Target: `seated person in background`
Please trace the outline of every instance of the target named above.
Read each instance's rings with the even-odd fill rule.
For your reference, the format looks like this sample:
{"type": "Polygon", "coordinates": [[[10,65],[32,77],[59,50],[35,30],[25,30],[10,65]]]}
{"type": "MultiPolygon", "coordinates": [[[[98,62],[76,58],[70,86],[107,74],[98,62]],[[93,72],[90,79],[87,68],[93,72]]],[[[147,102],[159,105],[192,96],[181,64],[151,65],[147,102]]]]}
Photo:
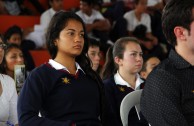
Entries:
{"type": "MultiPolygon", "coordinates": [[[[17,111],[17,96],[18,98],[16,91],[14,80],[10,77],[6,75],[2,74],[2,72],[0,72],[0,126],[7,126],[8,124],[17,126],[16,125],[18,124],[17,111]]],[[[1,65],[4,55],[4,50],[6,47],[2,40],[3,40],[1,34],[0,37],[0,63],[1,65]]]]}
{"type": "Polygon", "coordinates": [[[101,56],[100,47],[100,42],[92,38],[89,38],[88,45],[88,50],[86,55],[88,56],[91,61],[92,69],[98,73],[100,72],[100,60],[101,56]]]}
{"type": "Polygon", "coordinates": [[[24,61],[23,54],[20,47],[18,45],[14,44],[8,44],[6,49],[5,50],[5,54],[2,62],[0,66],[3,74],[4,74],[8,75],[14,79],[14,69],[15,65],[24,65],[24,61]]]}
{"type": "Polygon", "coordinates": [[[22,29],[18,26],[15,25],[11,27],[5,32],[4,37],[5,42],[10,44],[11,43],[16,44],[21,47],[23,55],[24,55],[24,58],[26,62],[26,68],[29,72],[30,71],[35,68],[35,65],[32,57],[29,51],[30,50],[36,49],[34,48],[36,47],[34,42],[30,40],[23,39],[23,34],[22,29]]]}
{"type": "Polygon", "coordinates": [[[142,68],[140,72],[141,77],[146,80],[147,77],[150,73],[160,62],[159,58],[158,58],[154,56],[150,57],[147,57],[147,59],[144,59],[144,62],[142,68]]]}
{"type": "MultiPolygon", "coordinates": [[[[107,79],[103,81],[105,85],[105,93],[107,97],[107,99],[110,105],[110,107],[112,111],[112,117],[113,115],[112,121],[114,121],[115,126],[123,126],[121,121],[120,114],[120,105],[124,97],[129,93],[135,90],[137,90],[142,89],[144,85],[144,81],[141,79],[139,74],[137,73],[141,70],[143,62],[142,54],[143,54],[142,50],[140,46],[140,42],[135,38],[128,37],[124,37],[117,40],[113,47],[112,55],[112,57],[108,57],[114,60],[113,61],[109,60],[110,62],[114,62],[115,64],[115,72],[113,68],[108,70],[115,74],[114,75],[107,79]]],[[[147,122],[146,121],[142,116],[140,120],[139,119],[137,113],[134,107],[133,107],[129,114],[128,122],[129,126],[148,126],[147,122]]],[[[109,68],[112,66],[106,66],[109,68]]]]}
{"type": "Polygon", "coordinates": [[[21,12],[20,8],[17,2],[17,0],[0,0],[0,14],[9,15],[19,15],[21,12]]]}
{"type": "Polygon", "coordinates": [[[163,0],[148,0],[147,7],[148,11],[162,11],[163,7],[164,7],[163,0]]]}
{"type": "Polygon", "coordinates": [[[111,43],[109,39],[109,36],[108,31],[110,30],[111,26],[108,20],[104,18],[102,14],[98,11],[94,9],[93,8],[94,1],[90,0],[80,0],[80,9],[76,14],[80,16],[84,22],[85,23],[87,32],[90,37],[99,38],[101,43],[102,49],[104,51],[106,51],[108,47],[108,42],[111,43]]]}
{"type": "Polygon", "coordinates": [[[128,27],[127,27],[129,35],[132,36],[133,36],[137,37],[146,48],[147,49],[151,50],[152,48],[158,44],[158,39],[154,36],[152,35],[151,26],[151,21],[150,16],[146,13],[144,12],[146,12],[147,4],[147,0],[134,0],[135,4],[135,9],[125,13],[124,16],[124,17],[127,21],[127,23],[128,27]],[[136,28],[137,26],[141,25],[145,26],[146,30],[145,28],[145,33],[140,33],[142,34],[146,34],[144,35],[140,35],[146,38],[138,38],[138,36],[134,35],[133,32],[136,28]]]}
{"type": "Polygon", "coordinates": [[[36,48],[46,48],[46,44],[45,33],[47,29],[49,23],[54,14],[59,11],[63,9],[63,0],[49,0],[49,5],[50,3],[51,8],[47,10],[41,15],[40,19],[40,23],[39,25],[35,25],[35,26],[31,28],[25,29],[25,31],[24,31],[27,36],[26,35],[26,39],[28,39],[34,41],[36,45],[36,48]]]}

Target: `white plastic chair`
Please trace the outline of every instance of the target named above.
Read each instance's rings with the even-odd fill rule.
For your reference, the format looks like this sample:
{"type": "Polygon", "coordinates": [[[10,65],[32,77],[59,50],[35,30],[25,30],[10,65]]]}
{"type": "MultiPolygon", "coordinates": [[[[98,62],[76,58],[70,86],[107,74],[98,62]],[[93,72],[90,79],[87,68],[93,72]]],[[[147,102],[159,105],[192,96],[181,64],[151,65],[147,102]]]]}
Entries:
{"type": "Polygon", "coordinates": [[[140,113],[140,99],[142,91],[142,89],[140,90],[136,90],[126,95],[123,99],[120,106],[120,113],[121,119],[123,126],[128,126],[128,116],[131,109],[131,108],[135,106],[136,110],[139,120],[140,120],[139,111],[140,113]]]}

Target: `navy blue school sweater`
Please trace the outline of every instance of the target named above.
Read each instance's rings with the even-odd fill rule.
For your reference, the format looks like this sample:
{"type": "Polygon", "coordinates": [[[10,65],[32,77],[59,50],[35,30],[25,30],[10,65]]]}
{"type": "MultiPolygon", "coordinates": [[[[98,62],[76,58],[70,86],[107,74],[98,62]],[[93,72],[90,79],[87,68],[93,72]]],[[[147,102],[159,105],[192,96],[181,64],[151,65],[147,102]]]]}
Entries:
{"type": "MultiPolygon", "coordinates": [[[[123,126],[121,121],[120,114],[120,105],[124,97],[129,93],[135,90],[131,88],[126,86],[120,85],[115,83],[114,76],[111,77],[103,81],[105,89],[105,91],[107,99],[109,102],[112,115],[112,121],[114,121],[114,125],[112,126],[123,126]]],[[[134,106],[129,113],[128,120],[128,126],[148,126],[148,125],[147,121],[146,121],[141,113],[140,114],[140,115],[141,120],[139,120],[134,106]]],[[[140,90],[141,89],[144,87],[144,83],[143,82],[140,86],[140,90]]]]}
{"type": "Polygon", "coordinates": [[[100,126],[101,122],[99,121],[100,109],[100,96],[98,86],[96,82],[90,78],[80,70],[76,75],[70,75],[67,71],[63,70],[57,70],[53,68],[47,63],[33,70],[26,80],[24,85],[21,91],[18,102],[18,109],[19,125],[22,126],[74,126],[76,123],[76,126],[100,126]],[[37,117],[40,110],[43,117],[37,117]]]}

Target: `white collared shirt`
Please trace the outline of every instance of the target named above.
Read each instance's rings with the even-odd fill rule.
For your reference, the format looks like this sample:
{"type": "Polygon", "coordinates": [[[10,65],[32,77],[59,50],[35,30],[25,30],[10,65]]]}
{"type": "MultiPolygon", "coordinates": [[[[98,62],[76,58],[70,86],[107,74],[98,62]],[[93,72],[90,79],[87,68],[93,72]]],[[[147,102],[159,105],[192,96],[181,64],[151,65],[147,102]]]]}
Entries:
{"type": "MultiPolygon", "coordinates": [[[[52,59],[49,59],[49,62],[48,62],[51,66],[57,70],[63,69],[64,70],[68,71],[70,73],[68,69],[64,66],[61,64],[57,62],[52,59]]],[[[85,73],[77,62],[75,63],[76,67],[76,73],[77,73],[79,69],[83,71],[84,75],[85,73]]]]}
{"type": "MultiPolygon", "coordinates": [[[[132,88],[129,83],[124,80],[120,75],[118,71],[117,72],[114,76],[114,79],[117,86],[118,84],[121,85],[125,86],[130,87],[132,88]]],[[[136,80],[135,89],[133,90],[139,90],[140,88],[141,83],[145,82],[141,79],[139,74],[136,75],[136,80]]]]}

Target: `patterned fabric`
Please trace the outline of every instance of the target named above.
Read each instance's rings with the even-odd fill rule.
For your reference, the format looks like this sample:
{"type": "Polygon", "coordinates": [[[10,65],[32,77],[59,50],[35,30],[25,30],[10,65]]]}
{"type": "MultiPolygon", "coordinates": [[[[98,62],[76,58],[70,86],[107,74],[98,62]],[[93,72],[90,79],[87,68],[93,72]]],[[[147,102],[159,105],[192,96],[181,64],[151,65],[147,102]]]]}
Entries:
{"type": "Polygon", "coordinates": [[[141,110],[143,114],[151,125],[154,126],[194,126],[194,66],[193,66],[186,61],[179,55],[173,50],[172,49],[169,56],[170,57],[165,60],[155,69],[154,69],[148,77],[142,94],[141,101],[141,110]]]}

